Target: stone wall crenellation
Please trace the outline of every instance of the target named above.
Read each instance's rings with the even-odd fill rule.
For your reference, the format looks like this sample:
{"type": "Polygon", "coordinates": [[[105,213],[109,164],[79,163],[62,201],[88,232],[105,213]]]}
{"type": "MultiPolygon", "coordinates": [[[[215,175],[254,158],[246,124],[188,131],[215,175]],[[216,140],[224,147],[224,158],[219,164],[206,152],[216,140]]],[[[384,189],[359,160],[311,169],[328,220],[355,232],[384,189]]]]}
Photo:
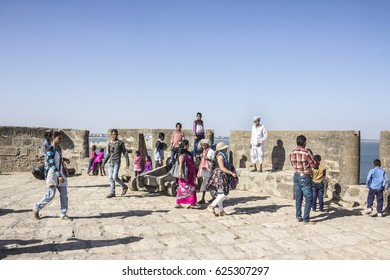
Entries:
{"type": "Polygon", "coordinates": [[[67,166],[70,168],[75,168],[78,172],[87,160],[84,159],[88,157],[88,147],[89,131],[85,130],[65,129],[59,129],[36,127],[18,127],[4,126],[0,128],[0,170],[3,172],[23,172],[30,171],[37,166],[42,165],[41,161],[39,161],[39,157],[43,156],[42,147],[45,131],[49,129],[56,130],[61,130],[63,133],[63,140],[62,144],[63,152],[63,156],[70,159],[71,163],[67,166]]]}

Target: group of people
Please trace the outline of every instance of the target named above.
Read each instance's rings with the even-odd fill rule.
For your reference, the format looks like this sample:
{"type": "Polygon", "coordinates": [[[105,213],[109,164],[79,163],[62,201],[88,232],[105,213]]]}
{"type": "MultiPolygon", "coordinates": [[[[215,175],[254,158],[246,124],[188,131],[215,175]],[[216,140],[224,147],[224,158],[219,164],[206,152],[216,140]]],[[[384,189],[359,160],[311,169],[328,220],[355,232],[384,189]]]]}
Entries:
{"type": "Polygon", "coordinates": [[[228,161],[227,153],[228,145],[222,142],[217,143],[214,151],[210,145],[210,141],[206,139],[201,139],[200,144],[203,150],[200,156],[201,159],[197,174],[195,167],[193,153],[189,153],[189,141],[185,139],[180,144],[178,153],[177,162],[179,168],[178,181],[177,198],[175,208],[184,208],[183,204],[188,205],[187,208],[194,209],[201,209],[201,204],[205,204],[205,195],[207,190],[216,190],[210,201],[211,203],[207,208],[214,216],[223,216],[225,213],[223,209],[223,203],[232,187],[230,178],[236,178],[237,174],[228,161]],[[202,194],[202,199],[198,202],[196,192],[196,177],[202,178],[202,184],[200,190],[202,194]]]}
{"type": "MultiPolygon", "coordinates": [[[[321,164],[321,155],[313,155],[312,151],[306,147],[307,140],[304,135],[299,135],[296,140],[297,146],[290,155],[290,160],[294,170],[294,184],[296,199],[296,218],[298,222],[303,222],[306,224],[315,224],[315,222],[310,220],[310,210],[316,211],[317,199],[319,203],[319,211],[324,212],[323,198],[325,189],[324,181],[326,174],[326,170],[321,164]],[[305,198],[305,202],[303,216],[302,211],[303,198],[305,198]]],[[[383,191],[389,189],[389,179],[387,173],[381,166],[381,161],[377,159],[373,161],[374,168],[369,171],[366,182],[366,186],[369,190],[367,200],[367,208],[366,213],[370,215],[373,211],[372,207],[375,197],[377,200],[377,217],[383,217],[383,191]]]]}
{"type": "MultiPolygon", "coordinates": [[[[198,113],[193,128],[193,134],[195,141],[193,152],[189,152],[189,142],[181,130],[182,124],[176,123],[176,130],[172,133],[170,144],[172,165],[176,162],[179,167],[177,196],[175,208],[185,208],[182,206],[187,204],[187,208],[198,209],[205,203],[206,192],[210,189],[211,199],[207,208],[213,215],[224,216],[223,203],[237,178],[237,174],[228,159],[227,152],[228,146],[221,141],[213,149],[209,140],[205,138],[203,121],[201,113],[198,113]],[[197,201],[196,190],[196,176],[203,181],[200,188],[201,200],[197,201]],[[196,174],[195,159],[198,155],[198,147],[199,143],[202,148],[199,167],[196,174]]],[[[317,199],[319,206],[319,211],[324,211],[323,197],[325,189],[324,180],[326,176],[326,170],[321,164],[321,155],[314,155],[311,150],[306,147],[306,139],[305,135],[299,135],[296,140],[297,146],[290,154],[290,160],[294,170],[294,185],[296,197],[296,221],[308,224],[315,224],[310,218],[310,210],[317,211],[317,199]],[[303,198],[305,198],[304,210],[302,215],[303,198]]],[[[46,166],[46,182],[48,189],[47,194],[33,207],[33,215],[36,219],[40,219],[39,211],[52,201],[57,189],[60,193],[60,219],[70,219],[67,215],[68,207],[66,169],[63,164],[70,161],[63,157],[60,145],[62,141],[62,133],[58,131],[52,132],[47,131],[45,135],[45,140],[43,144],[46,166]]],[[[92,153],[88,169],[88,175],[98,164],[102,173],[105,165],[108,161],[108,171],[110,183],[110,192],[106,198],[116,197],[116,182],[122,187],[121,197],[127,193],[128,187],[118,176],[121,164],[121,155],[125,157],[127,169],[130,165],[130,160],[124,142],[118,138],[118,131],[113,128],[107,150],[107,156],[104,158],[104,148],[96,155],[96,146],[92,146],[92,153]]],[[[383,190],[389,188],[389,181],[386,171],[381,168],[381,162],[377,158],[374,162],[374,167],[368,174],[366,185],[369,190],[367,201],[367,215],[373,212],[372,206],[375,196],[377,199],[377,217],[383,216],[383,190]]],[[[262,172],[262,165],[264,157],[264,143],[267,138],[267,132],[264,125],[260,124],[260,116],[254,116],[253,121],[250,150],[253,171],[262,172]]],[[[137,150],[133,159],[134,171],[136,176],[141,173],[153,169],[150,155],[144,160],[137,150]]],[[[165,134],[161,132],[154,148],[155,167],[164,166],[164,152],[167,146],[164,142],[165,134]]]]}
{"type": "Polygon", "coordinates": [[[99,170],[101,175],[101,176],[105,176],[106,174],[105,170],[102,167],[102,163],[104,160],[104,148],[100,148],[100,149],[99,153],[96,153],[96,149],[97,149],[96,145],[93,145],[91,151],[91,152],[88,169],[87,170],[87,174],[90,175],[92,175],[90,173],[92,170],[92,174],[99,173],[99,170]]]}

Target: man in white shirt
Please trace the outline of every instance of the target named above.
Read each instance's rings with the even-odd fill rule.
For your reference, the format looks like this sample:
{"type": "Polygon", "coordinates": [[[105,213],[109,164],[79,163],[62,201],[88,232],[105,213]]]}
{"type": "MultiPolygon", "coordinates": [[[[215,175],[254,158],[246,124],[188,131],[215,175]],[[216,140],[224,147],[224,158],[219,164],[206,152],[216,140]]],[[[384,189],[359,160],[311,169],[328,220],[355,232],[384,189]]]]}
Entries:
{"type": "Polygon", "coordinates": [[[250,171],[255,172],[257,171],[262,172],[262,165],[264,157],[264,142],[267,138],[267,132],[264,126],[265,125],[260,124],[260,121],[261,117],[259,116],[255,116],[253,117],[254,125],[252,126],[252,130],[250,146],[250,153],[253,169],[250,171]],[[259,162],[259,167],[257,170],[257,162],[259,162]]]}

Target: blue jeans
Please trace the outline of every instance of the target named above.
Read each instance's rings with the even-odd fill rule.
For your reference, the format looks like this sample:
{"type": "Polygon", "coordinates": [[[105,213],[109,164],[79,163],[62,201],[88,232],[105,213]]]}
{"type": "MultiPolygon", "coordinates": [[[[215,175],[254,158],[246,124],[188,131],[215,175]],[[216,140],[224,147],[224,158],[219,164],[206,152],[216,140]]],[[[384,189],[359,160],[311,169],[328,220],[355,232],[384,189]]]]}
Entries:
{"type": "Polygon", "coordinates": [[[177,147],[175,147],[171,149],[171,164],[173,165],[175,161],[176,158],[177,160],[176,155],[179,151],[179,148],[177,147]]]}
{"type": "Polygon", "coordinates": [[[305,222],[309,222],[310,214],[310,210],[312,203],[312,180],[310,176],[306,175],[302,176],[299,174],[295,173],[294,176],[294,182],[296,197],[296,218],[302,218],[302,212],[301,208],[302,208],[303,197],[305,197],[305,202],[303,220],[305,222]]]}
{"type": "Polygon", "coordinates": [[[319,210],[322,211],[323,211],[323,203],[324,187],[324,183],[322,182],[318,183],[312,183],[313,197],[312,204],[312,208],[314,212],[316,210],[316,206],[317,198],[318,197],[319,206],[319,210]]]}
{"type": "Polygon", "coordinates": [[[55,196],[56,190],[58,188],[60,195],[60,216],[62,216],[66,215],[68,209],[68,205],[67,186],[65,185],[64,185],[57,186],[52,186],[48,187],[48,191],[46,195],[35,205],[34,209],[37,213],[53,200],[55,196]]]}
{"type": "Polygon", "coordinates": [[[198,135],[194,140],[194,147],[193,152],[193,156],[194,158],[197,154],[198,145],[201,140],[205,138],[205,136],[203,133],[202,135],[198,135]]]}
{"type": "Polygon", "coordinates": [[[90,172],[94,161],[94,159],[90,159],[89,162],[89,164],[87,172],[88,174],[90,172]]]}
{"type": "Polygon", "coordinates": [[[110,181],[111,193],[115,194],[115,182],[119,183],[122,187],[123,189],[127,187],[118,176],[119,171],[120,167],[120,163],[115,164],[109,163],[108,170],[110,181]]]}
{"type": "Polygon", "coordinates": [[[375,197],[376,195],[377,201],[377,213],[382,213],[383,203],[383,189],[381,190],[376,190],[369,188],[369,192],[367,202],[367,208],[372,208],[375,197]]]}

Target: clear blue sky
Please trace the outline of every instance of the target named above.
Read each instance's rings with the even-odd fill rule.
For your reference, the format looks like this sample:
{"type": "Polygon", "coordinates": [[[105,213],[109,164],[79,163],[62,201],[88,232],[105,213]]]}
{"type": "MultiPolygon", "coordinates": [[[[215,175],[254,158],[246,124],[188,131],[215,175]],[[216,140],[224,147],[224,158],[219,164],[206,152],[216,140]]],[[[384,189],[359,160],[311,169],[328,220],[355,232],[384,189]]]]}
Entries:
{"type": "Polygon", "coordinates": [[[268,130],[361,130],[363,138],[379,139],[380,131],[390,129],[390,1],[351,0],[301,1],[230,0],[158,1],[139,0],[113,1],[26,1],[0,0],[0,125],[53,127],[87,129],[93,132],[104,132],[111,128],[174,128],[176,122],[181,122],[184,128],[190,128],[197,112],[203,113],[206,128],[214,128],[217,135],[228,135],[231,129],[250,130],[253,115],[262,115],[262,121],[268,130]]]}

